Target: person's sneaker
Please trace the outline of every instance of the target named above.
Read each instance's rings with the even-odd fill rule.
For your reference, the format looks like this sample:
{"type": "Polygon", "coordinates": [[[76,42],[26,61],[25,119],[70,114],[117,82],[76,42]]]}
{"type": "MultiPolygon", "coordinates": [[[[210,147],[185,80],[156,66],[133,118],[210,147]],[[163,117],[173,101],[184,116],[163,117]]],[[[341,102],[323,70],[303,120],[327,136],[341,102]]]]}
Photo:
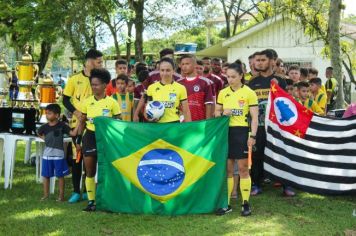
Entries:
{"type": "Polygon", "coordinates": [[[251,189],[250,195],[253,196],[255,196],[262,193],[262,189],[260,187],[253,185],[251,189]]]}
{"type": "Polygon", "coordinates": [[[282,186],[282,183],[278,182],[275,182],[273,186],[273,187],[278,188],[282,186]]]}
{"type": "Polygon", "coordinates": [[[71,196],[68,201],[70,203],[76,203],[80,201],[80,194],[78,193],[73,192],[71,196]]]}
{"type": "Polygon", "coordinates": [[[232,212],[232,209],[230,205],[229,204],[227,208],[219,208],[216,212],[215,211],[216,215],[221,216],[226,214],[232,212]]]}
{"type": "Polygon", "coordinates": [[[285,186],[283,192],[284,195],[288,197],[294,197],[296,194],[292,188],[288,186],[285,186]]]}
{"type": "Polygon", "coordinates": [[[92,212],[96,211],[96,206],[94,201],[89,201],[89,202],[86,208],[83,209],[83,211],[88,212],[92,212]]]}
{"type": "Polygon", "coordinates": [[[84,193],[82,193],[82,200],[86,200],[84,201],[88,200],[88,196],[86,192],[84,193]]]}
{"type": "Polygon", "coordinates": [[[249,203],[247,201],[243,201],[245,202],[242,204],[241,216],[247,216],[251,215],[251,209],[249,203]]]}

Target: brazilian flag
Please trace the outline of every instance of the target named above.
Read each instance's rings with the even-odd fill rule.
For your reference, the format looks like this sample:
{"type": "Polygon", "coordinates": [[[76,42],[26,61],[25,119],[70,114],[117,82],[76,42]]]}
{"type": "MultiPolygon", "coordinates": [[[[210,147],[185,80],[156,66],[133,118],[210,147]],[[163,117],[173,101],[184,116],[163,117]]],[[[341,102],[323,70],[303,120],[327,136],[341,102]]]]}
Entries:
{"type": "Polygon", "coordinates": [[[224,117],[195,122],[158,124],[154,123],[137,123],[121,121],[99,116],[95,121],[98,156],[98,166],[97,209],[114,212],[170,215],[210,213],[219,208],[227,206],[226,167],[228,127],[228,118],[224,117]]]}

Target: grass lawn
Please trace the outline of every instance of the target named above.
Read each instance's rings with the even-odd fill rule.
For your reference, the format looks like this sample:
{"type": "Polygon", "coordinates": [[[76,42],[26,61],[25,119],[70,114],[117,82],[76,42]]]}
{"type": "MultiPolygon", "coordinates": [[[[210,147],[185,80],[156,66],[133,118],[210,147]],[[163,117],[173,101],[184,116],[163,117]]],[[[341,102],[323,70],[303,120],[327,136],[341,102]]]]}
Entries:
{"type": "MultiPolygon", "coordinates": [[[[356,235],[356,217],[352,215],[354,208],[356,212],[356,199],[352,197],[327,197],[298,192],[298,196],[294,198],[286,198],[281,196],[281,190],[266,186],[262,195],[252,198],[253,215],[243,219],[239,213],[240,208],[234,199],[233,204],[233,213],[219,217],[212,214],[206,215],[195,215],[172,217],[118,214],[98,212],[94,213],[85,213],[80,210],[86,206],[85,202],[72,205],[65,203],[57,203],[55,194],[49,201],[40,202],[42,191],[41,185],[35,182],[35,167],[23,164],[24,145],[20,145],[17,156],[12,190],[3,190],[3,177],[0,181],[0,235],[223,235],[346,235],[356,235]]],[[[71,194],[71,179],[66,178],[66,199],[71,194]]]]}

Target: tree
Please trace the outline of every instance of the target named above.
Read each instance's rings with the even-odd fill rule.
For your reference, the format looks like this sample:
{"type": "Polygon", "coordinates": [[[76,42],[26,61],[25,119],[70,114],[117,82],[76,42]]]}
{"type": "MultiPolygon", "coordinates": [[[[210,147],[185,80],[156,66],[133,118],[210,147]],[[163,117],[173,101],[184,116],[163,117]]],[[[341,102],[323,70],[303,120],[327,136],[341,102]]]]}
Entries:
{"type": "Polygon", "coordinates": [[[341,58],[340,51],[341,53],[340,40],[340,18],[342,6],[342,0],[330,0],[328,28],[328,33],[330,45],[331,62],[333,69],[333,76],[337,79],[339,88],[336,99],[336,108],[344,108],[344,101],[343,80],[341,62],[341,58]]]}

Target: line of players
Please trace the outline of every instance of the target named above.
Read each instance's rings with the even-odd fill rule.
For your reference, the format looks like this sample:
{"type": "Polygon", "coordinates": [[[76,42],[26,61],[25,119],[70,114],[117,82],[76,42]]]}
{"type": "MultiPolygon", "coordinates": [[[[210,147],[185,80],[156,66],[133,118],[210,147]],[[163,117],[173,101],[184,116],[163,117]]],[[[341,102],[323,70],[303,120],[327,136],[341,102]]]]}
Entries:
{"type": "MultiPolygon", "coordinates": [[[[128,63],[124,60],[118,60],[115,65],[117,77],[104,86],[107,96],[111,96],[119,105],[121,112],[121,119],[128,121],[135,121],[148,122],[144,109],[145,103],[150,100],[156,100],[164,102],[166,109],[165,115],[158,122],[185,122],[208,119],[214,116],[225,115],[230,116],[229,146],[228,177],[228,192],[229,200],[231,194],[236,195],[236,191],[238,179],[237,174],[233,180],[235,161],[239,162],[240,186],[242,198],[242,216],[251,214],[248,196],[262,193],[262,183],[264,179],[263,161],[266,138],[264,123],[267,102],[271,81],[275,79],[282,88],[289,90],[290,85],[295,86],[282,74],[278,74],[278,62],[280,67],[281,63],[276,52],[272,49],[268,49],[255,53],[249,57],[251,71],[247,72],[244,64],[240,61],[222,64],[220,59],[203,58],[200,62],[192,55],[183,55],[178,63],[179,67],[175,69],[173,49],[163,49],[160,53],[160,60],[155,70],[149,73],[146,64],[137,62],[132,73],[136,81],[128,76],[128,63]],[[251,176],[251,181],[246,162],[248,145],[255,146],[251,176]],[[236,127],[247,127],[237,132],[234,128],[236,127]],[[230,143],[231,139],[240,144],[235,146],[230,143]],[[240,139],[239,135],[245,137],[240,139]]],[[[90,51],[87,55],[84,71],[71,77],[64,91],[63,103],[68,110],[73,113],[72,128],[78,125],[76,120],[82,120],[84,115],[83,100],[91,95],[88,77],[91,70],[102,67],[102,54],[97,51],[90,51]]],[[[309,107],[309,83],[294,81],[297,87],[299,101],[309,107]]],[[[78,179],[78,175],[73,175],[74,192],[69,201],[74,202],[79,201],[78,179]]],[[[283,186],[283,193],[288,196],[295,196],[294,190],[287,186],[283,186]]],[[[321,84],[318,79],[312,78],[310,82],[312,88],[314,80],[318,89],[316,95],[321,91],[321,84]]],[[[231,206],[223,209],[218,209],[217,214],[221,215],[232,211],[231,206]]],[[[312,100],[310,109],[321,114],[326,113],[315,109],[316,102],[312,100]]],[[[88,184],[92,190],[94,184],[88,184]]],[[[93,183],[93,172],[90,177],[93,183]]],[[[293,88],[291,94],[296,95],[293,88]]],[[[88,209],[96,209],[91,205],[88,209]]],[[[77,162],[74,166],[79,167],[77,162]]],[[[95,148],[94,144],[90,146],[95,148]]]]}

